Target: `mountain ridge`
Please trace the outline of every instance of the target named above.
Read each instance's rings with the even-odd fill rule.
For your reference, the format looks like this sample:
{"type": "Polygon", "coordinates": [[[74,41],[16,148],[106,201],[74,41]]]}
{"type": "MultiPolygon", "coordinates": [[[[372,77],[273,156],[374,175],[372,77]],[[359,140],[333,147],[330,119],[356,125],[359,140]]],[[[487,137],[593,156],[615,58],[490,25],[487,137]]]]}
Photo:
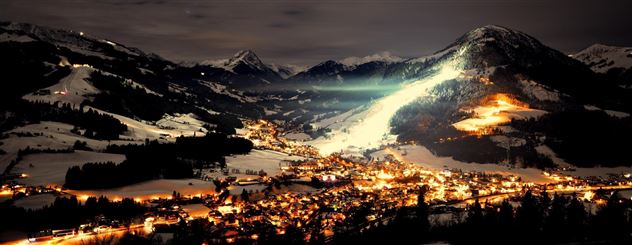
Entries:
{"type": "Polygon", "coordinates": [[[506,157],[506,150],[492,136],[519,138],[527,143],[514,149],[526,159],[509,161],[543,161],[535,148],[547,145],[563,158],[586,165],[595,164],[595,154],[611,154],[611,160],[619,163],[627,157],[615,151],[617,146],[604,141],[602,135],[614,138],[611,131],[601,134],[590,125],[628,132],[628,127],[620,123],[631,119],[625,116],[614,118],[609,115],[629,115],[629,93],[614,84],[604,82],[606,78],[594,72],[583,63],[545,45],[525,33],[498,26],[486,26],[469,31],[444,48],[428,56],[405,59],[380,60],[380,56],[348,60],[368,62],[349,66],[334,60],[325,61],[292,76],[282,77],[277,66],[274,70],[250,50],[240,51],[231,58],[218,63],[226,66],[229,70],[211,65],[180,65],[104,39],[89,39],[77,32],[61,31],[58,36],[42,34],[25,37],[16,34],[21,25],[14,25],[10,28],[0,28],[1,46],[12,59],[6,59],[4,69],[15,78],[29,74],[24,83],[30,85],[15,91],[2,91],[10,94],[31,93],[34,97],[37,91],[57,83],[77,69],[93,72],[86,81],[95,87],[96,94],[85,95],[85,105],[152,122],[158,121],[164,115],[194,115],[206,123],[219,124],[225,120],[230,127],[238,126],[240,118],[265,118],[290,128],[303,128],[315,137],[326,134],[326,128],[307,127],[334,115],[373,105],[383,98],[431,79],[433,84],[417,86],[425,91],[407,90],[420,95],[410,104],[387,105],[391,109],[396,106],[396,116],[385,120],[400,142],[414,141],[426,146],[436,154],[466,161],[498,162],[506,157]],[[481,132],[465,132],[454,125],[480,120],[482,109],[498,107],[502,102],[513,105],[497,112],[509,118],[481,132]],[[567,142],[579,142],[592,146],[598,141],[603,146],[592,155],[580,145],[567,142]],[[44,84],[36,82],[52,71],[61,73],[44,84]],[[593,117],[570,125],[563,120],[593,117]],[[574,146],[583,149],[581,154],[571,155],[574,146]],[[443,80],[443,72],[451,72],[448,76],[443,80]],[[551,135],[544,140],[538,135],[551,135]],[[580,134],[586,138],[572,138],[580,134]]]}

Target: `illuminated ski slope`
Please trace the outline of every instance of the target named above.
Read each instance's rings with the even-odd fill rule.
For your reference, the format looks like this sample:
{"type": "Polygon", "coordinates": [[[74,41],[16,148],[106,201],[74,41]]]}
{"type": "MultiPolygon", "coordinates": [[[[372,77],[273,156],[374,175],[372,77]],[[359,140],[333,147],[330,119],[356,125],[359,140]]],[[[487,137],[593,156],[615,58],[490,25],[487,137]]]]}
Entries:
{"type": "Polygon", "coordinates": [[[511,98],[505,94],[497,94],[492,96],[491,100],[487,103],[476,107],[468,111],[469,112],[475,115],[471,118],[466,119],[453,124],[452,124],[456,129],[481,135],[486,134],[497,125],[510,122],[513,119],[519,119],[536,118],[547,113],[546,111],[535,109],[531,109],[527,104],[511,98]]]}
{"type": "Polygon", "coordinates": [[[427,90],[445,81],[458,78],[462,71],[459,58],[465,52],[466,48],[462,48],[455,56],[440,65],[438,72],[431,76],[411,83],[394,93],[384,97],[373,103],[366,111],[361,113],[358,117],[353,117],[344,121],[339,124],[325,137],[321,137],[309,143],[318,148],[322,154],[329,154],[334,152],[343,151],[351,153],[358,153],[362,150],[375,147],[395,141],[395,137],[390,134],[390,120],[400,108],[415,101],[418,98],[428,95],[427,90]]]}

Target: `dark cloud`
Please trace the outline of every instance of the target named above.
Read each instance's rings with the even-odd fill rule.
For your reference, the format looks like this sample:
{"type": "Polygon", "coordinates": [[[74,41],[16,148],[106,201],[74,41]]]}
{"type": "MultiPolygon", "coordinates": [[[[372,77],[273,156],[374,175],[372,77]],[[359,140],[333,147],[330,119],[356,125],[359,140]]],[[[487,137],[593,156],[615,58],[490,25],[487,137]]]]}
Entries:
{"type": "Polygon", "coordinates": [[[267,62],[311,65],[327,59],[338,59],[348,56],[361,56],[383,51],[389,51],[397,55],[408,57],[429,54],[446,46],[468,30],[488,24],[496,24],[520,30],[540,39],[545,44],[565,52],[573,52],[597,42],[614,45],[632,46],[632,15],[628,14],[632,6],[632,1],[626,0],[601,1],[597,0],[422,0],[370,0],[366,1],[346,0],[298,1],[282,0],[264,1],[244,0],[222,1],[172,0],[101,0],[87,1],[65,0],[2,0],[0,4],[0,19],[23,22],[83,31],[92,35],[113,40],[149,51],[174,60],[198,60],[224,58],[241,49],[253,49],[267,62]]]}

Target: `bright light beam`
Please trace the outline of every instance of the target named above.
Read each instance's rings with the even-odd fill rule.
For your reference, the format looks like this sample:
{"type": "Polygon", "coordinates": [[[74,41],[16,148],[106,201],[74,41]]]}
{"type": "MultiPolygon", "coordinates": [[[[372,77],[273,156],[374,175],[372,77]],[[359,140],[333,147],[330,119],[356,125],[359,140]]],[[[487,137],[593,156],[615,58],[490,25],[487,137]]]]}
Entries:
{"type": "Polygon", "coordinates": [[[350,126],[345,129],[338,129],[331,132],[329,138],[320,138],[311,143],[320,150],[321,154],[328,154],[342,150],[349,150],[350,148],[365,149],[393,142],[396,139],[390,133],[390,120],[400,108],[413,102],[420,97],[427,96],[429,89],[445,81],[455,79],[462,74],[459,57],[465,52],[466,48],[462,48],[455,56],[442,64],[437,72],[429,77],[413,82],[396,92],[380,99],[373,103],[367,111],[363,112],[365,115],[361,121],[353,122],[350,126]]]}

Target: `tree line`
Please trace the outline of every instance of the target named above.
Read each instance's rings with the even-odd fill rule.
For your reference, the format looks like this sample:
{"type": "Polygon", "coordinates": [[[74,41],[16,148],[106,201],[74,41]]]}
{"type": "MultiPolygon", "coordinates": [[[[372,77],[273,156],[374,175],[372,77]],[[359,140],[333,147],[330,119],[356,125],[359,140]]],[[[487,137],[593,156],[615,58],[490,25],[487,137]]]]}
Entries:
{"type": "Polygon", "coordinates": [[[588,209],[595,203],[587,204],[574,194],[569,196],[555,194],[537,195],[528,190],[524,195],[515,200],[505,200],[498,204],[482,203],[477,200],[472,204],[467,206],[465,213],[452,213],[452,220],[444,224],[430,224],[433,214],[423,199],[418,203],[417,207],[403,208],[398,210],[393,221],[385,225],[381,224],[363,233],[350,233],[340,232],[335,234],[335,243],[344,244],[349,241],[402,244],[417,244],[438,241],[445,241],[451,244],[549,244],[593,242],[611,244],[622,244],[631,242],[630,232],[632,232],[632,203],[629,199],[621,198],[616,192],[607,198],[604,205],[599,207],[594,214],[588,209]]]}
{"type": "Polygon", "coordinates": [[[90,108],[85,112],[82,107],[76,108],[68,103],[61,104],[57,103],[51,104],[43,102],[37,102],[19,101],[14,104],[12,117],[7,118],[4,120],[0,121],[0,131],[5,131],[26,124],[38,123],[42,121],[55,121],[70,124],[85,130],[83,136],[90,138],[104,140],[118,139],[120,134],[127,130],[127,126],[112,116],[100,113],[90,108]]]}
{"type": "Polygon", "coordinates": [[[233,154],[246,154],[254,147],[249,140],[218,133],[209,133],[202,137],[178,137],[174,143],[161,143],[157,141],[147,141],[141,145],[109,145],[105,151],[111,153],[124,154],[127,159],[118,164],[112,162],[98,163],[87,163],[80,166],[73,166],[67,170],[65,181],[65,187],[72,189],[96,189],[117,187],[154,179],[167,178],[173,179],[178,178],[193,178],[193,169],[208,164],[225,164],[225,156],[233,154]]]}
{"type": "MultiPolygon", "coordinates": [[[[161,95],[150,93],[144,88],[138,85],[135,85],[121,77],[111,75],[107,75],[99,71],[91,72],[89,81],[102,92],[95,96],[94,100],[88,103],[94,107],[103,109],[118,114],[133,118],[138,118],[149,121],[156,121],[162,119],[163,115],[167,114],[184,113],[194,113],[202,121],[213,124],[216,129],[221,132],[234,133],[234,128],[242,128],[243,126],[240,120],[235,116],[223,113],[219,114],[212,114],[199,107],[210,107],[206,105],[195,106],[200,103],[203,101],[196,101],[188,95],[169,91],[170,90],[161,90],[161,95]]],[[[238,106],[234,102],[229,106],[238,106]]],[[[221,101],[214,101],[218,105],[221,101]]]]}
{"type": "Polygon", "coordinates": [[[545,144],[551,148],[557,155],[576,166],[581,167],[592,167],[598,165],[610,167],[617,166],[629,166],[632,161],[632,156],[629,152],[626,141],[632,137],[632,121],[631,117],[621,118],[613,117],[603,111],[597,110],[590,111],[582,108],[568,108],[558,113],[548,113],[537,119],[519,120],[514,120],[508,125],[523,132],[531,132],[536,135],[546,135],[545,144]]]}
{"type": "Polygon", "coordinates": [[[119,202],[112,202],[106,197],[89,197],[83,203],[74,196],[68,197],[56,197],[52,204],[45,206],[41,209],[33,210],[14,206],[10,201],[6,202],[0,203],[0,216],[6,222],[0,222],[0,230],[18,230],[30,232],[35,232],[47,229],[66,229],[79,227],[80,224],[84,224],[94,220],[97,215],[104,215],[109,218],[114,219],[118,219],[123,225],[131,223],[131,220],[137,217],[141,217],[147,210],[147,208],[131,199],[127,198],[123,199],[119,202]]]}

